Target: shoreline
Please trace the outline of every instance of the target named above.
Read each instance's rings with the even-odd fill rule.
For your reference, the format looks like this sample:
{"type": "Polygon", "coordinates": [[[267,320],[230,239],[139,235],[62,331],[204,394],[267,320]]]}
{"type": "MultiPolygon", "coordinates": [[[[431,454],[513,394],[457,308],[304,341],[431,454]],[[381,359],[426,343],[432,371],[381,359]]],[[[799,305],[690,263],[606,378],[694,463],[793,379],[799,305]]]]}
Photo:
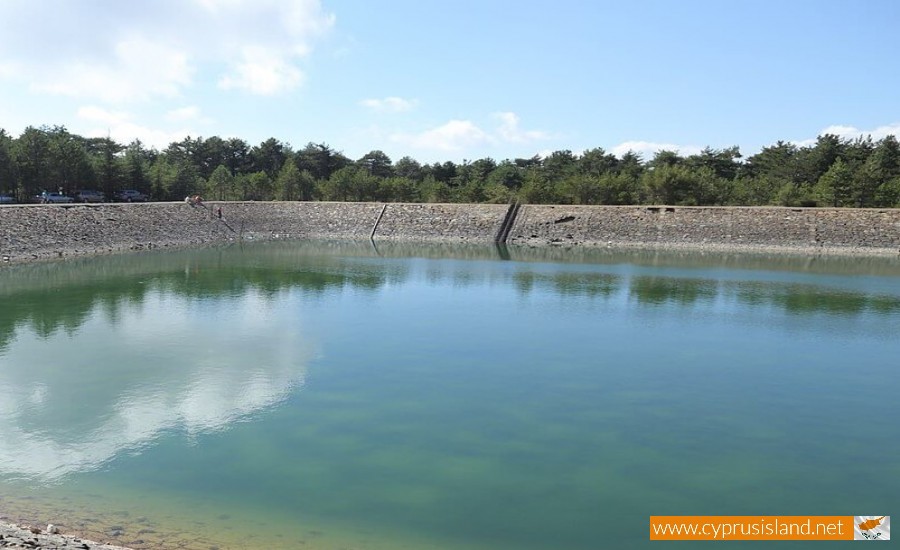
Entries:
{"type": "MultiPolygon", "coordinates": [[[[560,242],[546,239],[530,239],[498,246],[502,246],[510,250],[520,249],[577,250],[589,251],[605,249],[627,251],[705,253],[809,257],[860,258],[900,258],[900,249],[881,247],[843,246],[811,246],[720,243],[670,243],[621,241],[595,242],[560,242]]],[[[240,240],[233,239],[192,242],[152,242],[132,244],[106,245],[93,248],[70,249],[65,251],[48,250],[4,252],[0,257],[0,270],[4,266],[58,262],[97,257],[127,255],[140,252],[190,250],[231,246],[247,242],[278,242],[335,241],[332,239],[283,235],[264,238],[250,237],[240,240]]],[[[445,245],[464,245],[480,244],[488,247],[494,243],[463,241],[450,238],[432,237],[428,238],[390,239],[374,239],[374,244],[445,245]]],[[[365,244],[371,241],[361,239],[338,239],[347,242],[365,244]]]]}
{"type": "Polygon", "coordinates": [[[900,248],[849,246],[806,246],[788,245],[780,246],[768,244],[730,243],[670,243],[609,241],[605,243],[597,242],[590,242],[571,244],[544,239],[535,240],[530,239],[510,245],[536,248],[541,247],[565,249],[600,249],[605,248],[626,250],[675,251],[706,253],[741,254],[756,254],[815,257],[819,256],[842,257],[900,257],[900,248]]]}
{"type": "Polygon", "coordinates": [[[58,526],[50,524],[41,527],[32,525],[19,525],[15,523],[8,523],[8,518],[4,517],[0,521],[0,548],[12,547],[54,550],[68,549],[97,550],[132,550],[126,547],[92,541],[75,535],[62,533],[58,526]]]}
{"type": "MultiPolygon", "coordinates": [[[[508,249],[595,250],[637,250],[655,252],[676,252],[733,254],[852,258],[878,257],[883,258],[900,257],[900,248],[853,246],[808,246],[709,242],[705,243],[675,242],[670,243],[625,241],[589,242],[569,242],[546,238],[529,238],[502,245],[508,249]]],[[[437,245],[477,245],[490,246],[494,244],[488,241],[464,241],[455,238],[435,237],[358,239],[330,239],[318,236],[308,237],[289,235],[273,235],[269,236],[250,236],[240,239],[185,241],[164,241],[158,242],[107,244],[95,247],[82,247],[65,250],[6,250],[0,257],[0,266],[62,261],[153,251],[172,251],[222,247],[249,242],[270,242],[339,241],[363,244],[374,242],[376,246],[380,244],[437,245]]]]}

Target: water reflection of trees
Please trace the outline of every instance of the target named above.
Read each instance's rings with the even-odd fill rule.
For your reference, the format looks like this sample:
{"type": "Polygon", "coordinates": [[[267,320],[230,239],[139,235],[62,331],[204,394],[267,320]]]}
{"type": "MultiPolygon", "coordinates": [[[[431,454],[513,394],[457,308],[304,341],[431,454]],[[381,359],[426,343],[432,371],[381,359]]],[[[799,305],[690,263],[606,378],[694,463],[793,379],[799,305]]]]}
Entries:
{"type": "Polygon", "coordinates": [[[578,263],[604,265],[628,264],[638,266],[701,269],[725,269],[839,275],[860,275],[893,277],[900,276],[900,259],[895,256],[852,256],[773,253],[754,251],[731,252],[654,248],[602,247],[540,247],[508,246],[511,260],[523,262],[549,262],[567,264],[578,263]]]}
{"type": "Polygon", "coordinates": [[[900,312],[900,296],[877,295],[830,289],[808,285],[790,285],[750,282],[740,282],[738,283],[726,283],[724,287],[726,292],[735,296],[741,303],[749,305],[772,305],[777,306],[790,313],[819,313],[849,315],[867,313],[886,314],[900,312]]]}
{"type": "MultiPolygon", "coordinates": [[[[781,281],[744,281],[703,279],[657,275],[622,275],[610,273],[609,263],[636,261],[636,265],[693,266],[687,256],[679,255],[673,260],[657,252],[633,251],[629,254],[595,251],[595,255],[606,255],[596,269],[560,263],[549,270],[536,254],[529,261],[513,264],[489,261],[494,253],[490,247],[463,246],[454,256],[445,246],[419,249],[411,245],[391,245],[375,250],[365,243],[280,242],[238,247],[105,257],[60,263],[20,266],[0,272],[0,351],[8,345],[17,327],[28,326],[38,335],[46,338],[60,329],[72,334],[98,308],[114,321],[124,308],[142,305],[150,290],[196,299],[211,299],[238,296],[252,290],[272,300],[287,289],[322,294],[347,288],[375,290],[387,283],[403,283],[416,268],[415,262],[382,261],[377,255],[403,257],[457,257],[461,259],[483,259],[488,261],[442,261],[425,263],[424,274],[429,283],[438,284],[448,281],[455,286],[511,284],[522,294],[534,292],[553,293],[563,297],[606,300],[623,291],[640,306],[676,305],[688,307],[725,299],[753,307],[773,306],[791,313],[821,313],[847,316],[866,313],[893,314],[900,312],[900,296],[893,294],[878,294],[781,281]]],[[[808,260],[818,267],[846,269],[845,260],[808,260]]],[[[772,265],[759,260],[755,268],[763,270],[772,265]]],[[[790,263],[779,263],[775,269],[792,267],[790,263]]],[[[799,271],[810,271],[810,265],[799,271]]]]}
{"type": "Polygon", "coordinates": [[[647,276],[632,277],[629,287],[629,292],[631,296],[635,297],[638,303],[658,305],[669,302],[684,305],[690,305],[700,301],[712,301],[718,294],[717,282],[713,280],[647,276]]]}
{"type": "Polygon", "coordinates": [[[589,273],[567,272],[556,274],[552,274],[524,271],[513,274],[513,281],[516,287],[521,293],[526,294],[534,290],[550,291],[563,296],[580,296],[593,298],[600,297],[609,297],[619,289],[623,278],[617,275],[601,273],[589,273]]]}
{"type": "Polygon", "coordinates": [[[147,290],[145,286],[137,285],[132,281],[106,281],[104,285],[54,288],[46,288],[2,296],[3,306],[0,310],[0,351],[4,348],[12,337],[16,328],[20,326],[28,326],[40,337],[47,338],[60,329],[71,335],[84,323],[95,307],[100,307],[114,318],[119,310],[126,304],[141,303],[147,290]]]}
{"type": "Polygon", "coordinates": [[[628,292],[636,298],[638,303],[655,305],[672,303],[684,306],[711,302],[717,299],[734,300],[743,305],[753,307],[774,306],[789,313],[804,314],[815,314],[856,315],[866,313],[885,314],[900,313],[900,297],[849,291],[809,285],[746,281],[725,281],[664,277],[639,276],[631,279],[628,292]]]}
{"type": "Polygon", "coordinates": [[[60,330],[73,334],[98,308],[114,321],[125,307],[141,306],[150,292],[162,292],[193,299],[209,299],[238,296],[252,290],[265,297],[275,298],[279,293],[289,289],[315,294],[321,294],[346,288],[373,290],[403,275],[390,270],[344,263],[337,260],[315,261],[302,252],[286,253],[284,249],[271,247],[249,253],[239,250],[209,250],[184,253],[107,257],[78,262],[27,266],[0,274],[0,351],[11,341],[17,327],[26,326],[45,339],[60,330]]]}
{"type": "Polygon", "coordinates": [[[620,291],[625,291],[639,306],[657,306],[667,304],[688,307],[710,304],[716,301],[735,302],[748,307],[775,307],[789,313],[808,314],[858,315],[866,313],[883,314],[900,314],[900,296],[849,291],[811,285],[778,282],[734,281],[656,276],[633,276],[628,278],[612,274],[585,272],[567,272],[553,273],[520,271],[512,274],[512,282],[520,293],[549,292],[565,297],[577,297],[601,300],[610,299],[620,291]]]}

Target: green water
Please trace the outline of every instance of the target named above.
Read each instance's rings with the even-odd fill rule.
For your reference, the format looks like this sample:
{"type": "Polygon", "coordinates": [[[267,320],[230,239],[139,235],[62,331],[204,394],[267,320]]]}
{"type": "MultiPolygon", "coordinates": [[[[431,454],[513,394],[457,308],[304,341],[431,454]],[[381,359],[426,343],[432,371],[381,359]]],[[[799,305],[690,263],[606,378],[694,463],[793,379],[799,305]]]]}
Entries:
{"type": "Polygon", "coordinates": [[[66,526],[140,548],[290,548],[583,549],[649,546],[649,515],[889,515],[900,491],[900,440],[897,436],[900,344],[900,259],[844,259],[585,251],[400,246],[328,243],[273,243],[231,248],[135,255],[0,269],[0,514],[66,526]]]}

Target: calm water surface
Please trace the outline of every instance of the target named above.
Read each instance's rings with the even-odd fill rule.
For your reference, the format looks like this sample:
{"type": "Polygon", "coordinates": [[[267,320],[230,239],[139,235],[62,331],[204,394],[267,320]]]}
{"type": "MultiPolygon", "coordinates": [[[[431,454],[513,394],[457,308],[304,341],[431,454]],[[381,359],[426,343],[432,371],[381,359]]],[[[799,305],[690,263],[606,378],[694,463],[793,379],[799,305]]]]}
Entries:
{"type": "Polygon", "coordinates": [[[274,243],[222,249],[138,255],[0,269],[0,513],[15,519],[57,523],[99,538],[145,548],[576,549],[648,547],[648,516],[704,514],[827,515],[890,514],[900,492],[900,440],[897,427],[900,351],[900,262],[896,259],[801,259],[636,252],[404,247],[329,243],[274,243]]]}

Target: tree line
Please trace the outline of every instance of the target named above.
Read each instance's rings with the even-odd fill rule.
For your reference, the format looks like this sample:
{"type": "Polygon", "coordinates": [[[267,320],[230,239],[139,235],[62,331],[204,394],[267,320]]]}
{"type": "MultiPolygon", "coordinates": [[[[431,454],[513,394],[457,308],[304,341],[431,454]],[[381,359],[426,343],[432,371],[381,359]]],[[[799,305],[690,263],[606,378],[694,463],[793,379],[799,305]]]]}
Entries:
{"type": "Polygon", "coordinates": [[[688,156],[663,149],[647,160],[632,151],[618,157],[598,147],[578,154],[563,149],[544,156],[497,161],[492,158],[427,164],[407,156],[395,161],[378,149],[354,160],[326,144],[311,142],[299,150],[272,137],[253,147],[241,138],[186,138],[159,151],[136,141],[123,145],[110,138],[84,138],[60,126],[28,128],[15,138],[0,128],[0,193],[12,194],[22,202],[44,190],[72,193],[82,189],[98,189],[110,197],[124,189],[136,189],[159,201],[178,200],[195,193],[216,200],[302,200],[506,203],[515,200],[531,203],[556,204],[780,205],[789,206],[900,207],[900,145],[893,134],[876,141],[869,137],[849,139],[830,134],[820,135],[813,144],[802,146],[781,140],[744,159],[737,147],[705,150],[688,156]]]}

